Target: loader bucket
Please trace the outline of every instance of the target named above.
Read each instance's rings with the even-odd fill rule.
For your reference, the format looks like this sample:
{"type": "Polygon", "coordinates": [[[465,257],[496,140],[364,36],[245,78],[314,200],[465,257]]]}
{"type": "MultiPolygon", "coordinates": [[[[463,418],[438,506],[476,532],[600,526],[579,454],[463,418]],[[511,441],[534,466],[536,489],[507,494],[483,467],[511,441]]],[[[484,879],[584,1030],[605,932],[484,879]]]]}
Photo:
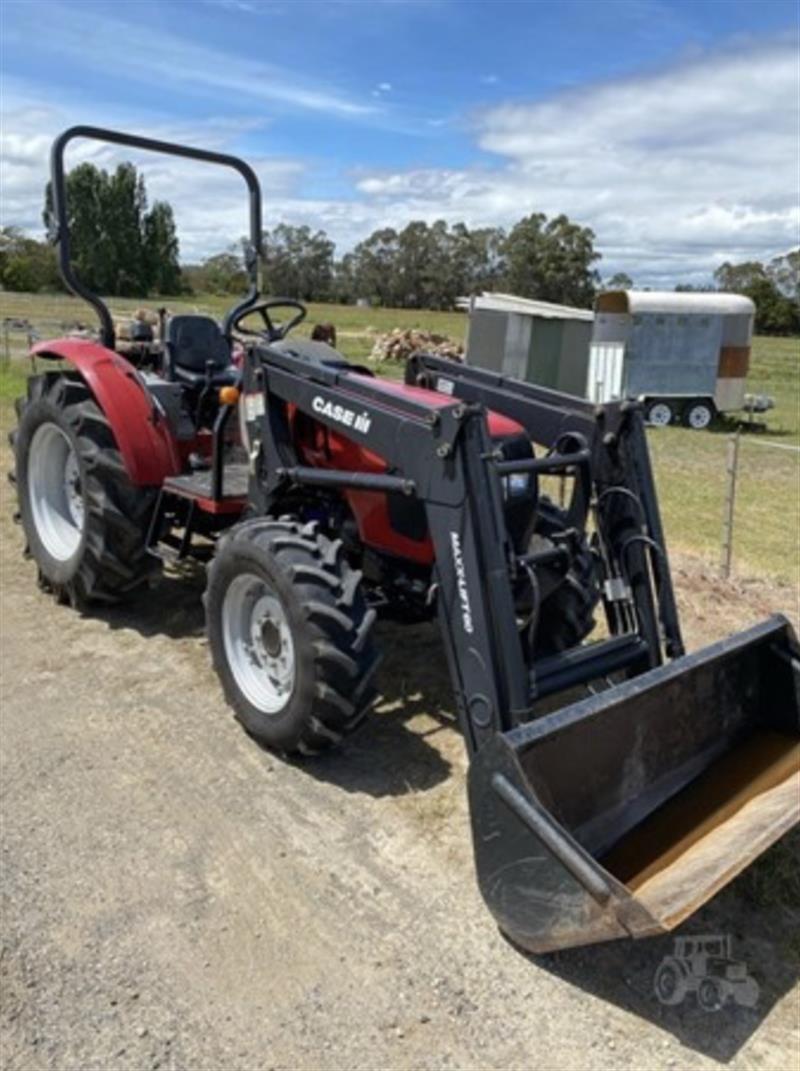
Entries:
{"type": "Polygon", "coordinates": [[[674,929],[800,819],[800,648],[787,620],[776,616],[744,632],[494,738],[475,755],[468,779],[477,874],[482,894],[503,932],[525,949],[539,953],[628,936],[657,935],[674,929]]]}

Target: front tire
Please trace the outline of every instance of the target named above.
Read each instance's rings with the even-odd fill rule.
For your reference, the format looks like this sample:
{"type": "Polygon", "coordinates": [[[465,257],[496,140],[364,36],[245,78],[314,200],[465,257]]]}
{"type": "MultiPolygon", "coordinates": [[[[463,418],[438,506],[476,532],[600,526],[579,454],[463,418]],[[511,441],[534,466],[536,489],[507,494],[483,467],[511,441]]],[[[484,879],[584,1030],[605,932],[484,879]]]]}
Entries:
{"type": "Polygon", "coordinates": [[[16,462],[15,474],[20,516],[26,535],[28,551],[38,565],[40,585],[55,594],[59,601],[81,608],[93,602],[114,603],[143,585],[157,568],[157,561],[146,553],[146,532],[155,502],[155,491],[136,487],[129,481],[111,426],[82,378],[78,374],[50,373],[30,379],[27,399],[18,406],[19,424],[13,436],[16,462]]]}
{"type": "Polygon", "coordinates": [[[367,607],[358,573],[343,558],[341,540],[332,541],[317,531],[315,522],[304,526],[294,521],[259,518],[236,526],[220,539],[210,569],[205,601],[208,632],[213,663],[227,700],[245,729],[264,744],[285,753],[316,754],[339,742],[362,722],[374,696],[373,681],[378,662],[371,636],[376,611],[367,607]]]}

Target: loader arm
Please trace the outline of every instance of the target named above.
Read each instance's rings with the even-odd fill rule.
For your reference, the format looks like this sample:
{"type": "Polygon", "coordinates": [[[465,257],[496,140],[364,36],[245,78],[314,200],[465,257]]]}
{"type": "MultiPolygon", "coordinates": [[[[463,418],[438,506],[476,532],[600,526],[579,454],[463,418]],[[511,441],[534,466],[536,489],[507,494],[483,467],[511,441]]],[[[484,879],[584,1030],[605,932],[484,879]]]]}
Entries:
{"type": "Polygon", "coordinates": [[[414,355],[406,365],[406,381],[464,399],[502,412],[518,421],[536,442],[553,451],[565,437],[581,434],[591,445],[592,476],[595,482],[597,508],[605,513],[605,525],[630,529],[631,540],[624,551],[635,585],[641,623],[651,648],[651,665],[659,664],[653,656],[659,642],[653,619],[653,593],[666,656],[677,657],[684,653],[668,558],[642,418],[631,417],[632,410],[641,413],[641,406],[633,401],[599,404],[423,353],[414,355]],[[653,578],[652,593],[646,575],[649,570],[653,578]]]}
{"type": "MultiPolygon", "coordinates": [[[[616,404],[565,410],[563,396],[517,394],[511,405],[508,388],[475,390],[475,401],[463,399],[460,381],[453,400],[431,393],[433,404],[382,389],[380,381],[350,371],[316,365],[266,346],[251,350],[245,365],[245,404],[262,412],[250,425],[251,459],[250,497],[257,511],[267,513],[292,484],[402,492],[422,502],[435,552],[434,576],[438,611],[463,734],[471,754],[496,734],[530,720],[537,698],[619,672],[634,674],[663,662],[662,631],[673,651],[681,647],[677,621],[664,612],[660,622],[655,606],[674,605],[655,520],[650,528],[632,460],[642,422],[637,408],[616,404]],[[501,477],[519,471],[572,475],[576,483],[571,516],[583,522],[591,505],[605,495],[597,521],[616,582],[609,621],[611,637],[527,664],[516,620],[512,583],[523,570],[537,570],[536,555],[516,556],[505,525],[501,477]],[[290,434],[289,405],[386,459],[388,474],[322,470],[302,465],[290,434]],[[486,404],[518,421],[537,441],[550,440],[554,447],[546,457],[509,462],[497,456],[488,433],[486,414],[486,404]],[[652,569],[651,557],[658,557],[661,574],[652,569]],[[661,582],[660,593],[653,587],[656,574],[661,582]]],[[[655,511],[653,495],[646,505],[655,511]]]]}
{"type": "Polygon", "coordinates": [[[248,360],[245,371],[245,399],[254,393],[264,397],[264,414],[249,431],[251,446],[251,498],[266,512],[291,483],[401,493],[416,496],[424,505],[435,552],[434,570],[439,614],[463,733],[471,752],[496,732],[506,729],[530,716],[531,699],[528,675],[516,629],[510,579],[511,549],[503,518],[501,490],[483,410],[456,402],[434,409],[419,402],[385,393],[367,377],[347,372],[312,368],[294,357],[265,350],[257,368],[248,360]],[[307,468],[300,463],[290,438],[286,408],[289,404],[335,431],[362,442],[387,462],[391,475],[307,468]]]}

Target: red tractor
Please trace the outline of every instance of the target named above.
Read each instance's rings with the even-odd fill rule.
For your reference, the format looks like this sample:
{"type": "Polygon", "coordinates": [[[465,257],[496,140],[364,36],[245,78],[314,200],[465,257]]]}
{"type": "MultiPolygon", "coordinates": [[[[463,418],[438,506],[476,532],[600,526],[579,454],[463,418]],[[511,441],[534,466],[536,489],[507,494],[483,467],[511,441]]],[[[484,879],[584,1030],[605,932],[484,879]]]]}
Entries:
{"type": "Polygon", "coordinates": [[[372,627],[379,613],[412,623],[436,616],[441,626],[460,724],[471,759],[470,798],[478,876],[485,899],[503,929],[527,949],[544,950],[620,936],[659,933],[673,926],[797,820],[798,648],[787,621],[778,617],[699,653],[684,655],[640,410],[634,402],[600,406],[420,353],[408,363],[405,385],[376,377],[325,343],[290,334],[307,314],[300,302],[260,297],[261,196],[254,171],[235,157],[90,127],[76,127],[59,136],[52,151],[52,176],[61,272],[68,287],[96,308],[101,340],[60,339],[37,344],[33,353],[54,367],[30,379],[14,438],[20,516],[43,589],[81,609],[118,601],[155,579],[163,561],[191,556],[210,561],[205,603],[212,658],[227,700],[249,733],[283,753],[316,754],[338,743],[361,723],[372,701],[379,658],[372,627]],[[104,303],[72,271],[64,163],[65,146],[78,136],[234,167],[249,190],[251,290],[219,323],[203,315],[176,315],[164,321],[160,341],[117,352],[113,321],[104,303]],[[715,823],[708,815],[708,783],[744,802],[715,823]],[[540,717],[542,699],[578,688],[590,696],[540,717]],[[567,505],[559,507],[539,487],[542,476],[561,476],[567,505]],[[741,749],[753,757],[743,784],[741,749]],[[601,612],[605,636],[590,639],[601,612]],[[686,814],[703,834],[691,840],[686,814]]]}

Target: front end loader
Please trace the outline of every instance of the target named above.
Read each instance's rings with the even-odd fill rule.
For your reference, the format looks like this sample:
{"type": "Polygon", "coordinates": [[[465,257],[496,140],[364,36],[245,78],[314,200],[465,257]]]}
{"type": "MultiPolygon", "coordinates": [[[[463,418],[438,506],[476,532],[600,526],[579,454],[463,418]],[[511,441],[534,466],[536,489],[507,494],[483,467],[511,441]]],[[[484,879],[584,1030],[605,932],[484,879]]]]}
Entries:
{"type": "Polygon", "coordinates": [[[62,273],[68,286],[94,304],[101,321],[101,341],[63,340],[37,344],[36,355],[60,365],[31,381],[14,440],[20,514],[42,587],[81,608],[122,598],[151,580],[163,561],[195,557],[209,562],[205,603],[211,654],[227,700],[248,732],[282,754],[317,754],[338,744],[364,721],[374,696],[379,655],[373,625],[380,614],[408,623],[438,617],[461,730],[470,758],[469,799],[478,883],[491,913],[513,941],[536,953],[674,928],[800,819],[800,648],[788,622],[779,616],[699,652],[684,652],[640,408],[634,401],[598,405],[421,353],[409,360],[404,384],[376,377],[323,343],[289,334],[306,313],[300,302],[259,297],[260,193],[255,176],[242,160],[85,126],[64,133],[53,147],[53,181],[62,273]],[[234,167],[250,188],[252,291],[218,324],[206,316],[175,316],[136,368],[116,351],[113,327],[106,305],[75,278],[70,261],[63,152],[79,136],[234,167]]]}

